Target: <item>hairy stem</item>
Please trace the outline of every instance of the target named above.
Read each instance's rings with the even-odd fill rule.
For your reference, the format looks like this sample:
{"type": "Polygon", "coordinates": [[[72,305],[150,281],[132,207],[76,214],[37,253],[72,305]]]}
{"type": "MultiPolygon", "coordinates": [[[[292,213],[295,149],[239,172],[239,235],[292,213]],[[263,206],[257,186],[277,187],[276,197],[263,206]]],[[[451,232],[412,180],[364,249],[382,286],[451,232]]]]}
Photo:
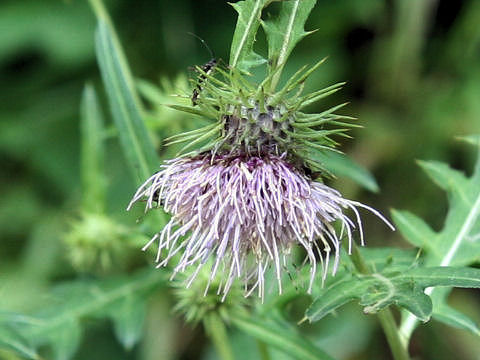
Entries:
{"type": "MultiPolygon", "coordinates": [[[[409,360],[410,358],[407,350],[402,341],[393,315],[390,309],[386,308],[376,314],[384,332],[388,343],[395,360],[409,360]]],[[[363,274],[371,274],[371,273],[357,246],[354,243],[351,259],[356,269],[363,274]]]]}

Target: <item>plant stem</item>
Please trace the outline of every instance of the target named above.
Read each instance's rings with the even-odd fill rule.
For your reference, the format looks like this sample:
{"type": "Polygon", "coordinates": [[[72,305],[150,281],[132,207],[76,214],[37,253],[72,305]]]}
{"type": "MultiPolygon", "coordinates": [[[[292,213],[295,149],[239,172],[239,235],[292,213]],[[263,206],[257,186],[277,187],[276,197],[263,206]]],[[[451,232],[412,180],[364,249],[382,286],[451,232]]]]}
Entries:
{"type": "Polygon", "coordinates": [[[218,353],[220,358],[224,360],[234,360],[233,352],[228,338],[226,329],[224,324],[221,318],[215,313],[213,312],[205,316],[203,322],[206,332],[209,336],[213,343],[218,353]]]}
{"type": "MultiPolygon", "coordinates": [[[[393,315],[390,309],[386,308],[376,314],[379,320],[392,353],[395,360],[410,360],[408,352],[402,341],[393,315]]],[[[371,273],[357,246],[354,243],[353,248],[353,252],[351,256],[352,262],[357,270],[362,274],[367,275],[371,273]]]]}
{"type": "Polygon", "coordinates": [[[258,340],[257,338],[257,345],[260,355],[261,360],[271,360],[270,354],[269,354],[267,346],[262,340],[258,340]]]}

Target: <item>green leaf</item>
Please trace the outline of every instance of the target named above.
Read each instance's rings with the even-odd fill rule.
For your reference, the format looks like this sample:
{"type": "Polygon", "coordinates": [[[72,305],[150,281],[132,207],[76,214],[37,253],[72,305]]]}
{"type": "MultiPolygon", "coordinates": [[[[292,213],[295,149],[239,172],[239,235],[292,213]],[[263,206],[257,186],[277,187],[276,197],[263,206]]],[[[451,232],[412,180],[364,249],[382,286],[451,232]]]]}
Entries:
{"type": "Polygon", "coordinates": [[[230,321],[240,330],[255,338],[260,340],[280,350],[289,355],[293,358],[301,360],[333,360],[333,358],[296,332],[294,328],[290,327],[282,322],[281,326],[270,319],[250,318],[235,316],[230,321]]]}
{"type": "Polygon", "coordinates": [[[401,232],[405,239],[415,246],[428,250],[435,251],[434,245],[436,234],[421,218],[407,211],[392,210],[391,213],[398,230],[401,232]]]}
{"type": "Polygon", "coordinates": [[[270,71],[275,73],[272,80],[270,90],[273,92],[280,78],[282,70],[291,52],[298,42],[311,32],[304,31],[305,23],[317,0],[293,0],[282,2],[280,12],[277,18],[261,22],[267,37],[270,71]]]}
{"type": "Polygon", "coordinates": [[[132,95],[138,107],[140,107],[140,101],[136,92],[135,87],[134,80],[132,74],[128,65],[128,62],[112,21],[102,1],[103,0],[89,0],[90,5],[96,17],[98,22],[104,22],[108,28],[111,35],[111,39],[121,68],[122,68],[123,75],[129,89],[129,91],[132,95]]]}
{"type": "Polygon", "coordinates": [[[53,353],[53,358],[57,360],[67,360],[73,357],[77,348],[80,343],[82,332],[80,325],[77,319],[71,318],[60,323],[50,327],[49,331],[43,335],[51,346],[53,353]]]}
{"type": "Polygon", "coordinates": [[[470,136],[466,136],[458,137],[458,139],[467,143],[471,145],[473,145],[480,148],[480,135],[468,135],[470,136]]]}
{"type": "Polygon", "coordinates": [[[253,51],[253,46],[260,23],[260,19],[263,8],[267,6],[272,0],[246,0],[233,3],[231,4],[238,13],[238,17],[232,41],[229,64],[232,67],[241,70],[247,71],[252,67],[265,62],[264,59],[253,51]]]}
{"type": "Polygon", "coordinates": [[[332,151],[313,151],[309,153],[314,154],[315,158],[314,160],[322,163],[327,170],[333,174],[347,177],[351,179],[361,186],[373,192],[378,192],[379,190],[378,184],[372,174],[366,169],[344,154],[332,151]]]}
{"type": "Polygon", "coordinates": [[[390,305],[395,304],[407,310],[423,321],[428,321],[432,312],[432,303],[429,296],[423,291],[427,288],[438,286],[480,288],[480,269],[449,267],[419,267],[399,272],[392,272],[376,273],[369,275],[348,275],[322,290],[305,314],[306,318],[312,322],[319,320],[339,307],[355,299],[359,300],[366,313],[375,313],[390,305]]]}
{"type": "Polygon", "coordinates": [[[444,323],[457,328],[467,330],[480,337],[480,329],[477,324],[465,315],[446,304],[442,303],[434,307],[433,318],[444,323]]]}
{"type": "Polygon", "coordinates": [[[141,114],[134,96],[128,83],[126,72],[119,57],[118,50],[112,38],[112,34],[110,29],[105,22],[99,21],[96,33],[96,51],[102,77],[110,104],[113,118],[118,129],[121,144],[132,173],[137,183],[140,184],[153,173],[158,166],[158,159],[144,123],[142,122],[141,114]]]}
{"type": "Polygon", "coordinates": [[[480,269],[472,268],[438,266],[440,267],[420,267],[412,269],[402,274],[397,275],[394,279],[401,279],[411,277],[416,283],[425,288],[435,286],[459,287],[464,288],[480,288],[480,269]]]}
{"type": "MultiPolygon", "coordinates": [[[[4,323],[6,319],[2,319],[0,322],[0,349],[5,349],[13,351],[17,354],[25,358],[30,359],[40,359],[38,355],[35,350],[28,341],[24,338],[12,327],[4,323]]],[[[2,314],[1,318],[15,317],[15,314],[7,314],[10,316],[5,316],[5,314],[2,314]]]]}
{"type": "Polygon", "coordinates": [[[113,303],[109,308],[109,314],[114,323],[114,328],[115,334],[124,347],[128,350],[132,349],[135,344],[140,340],[143,333],[143,328],[146,311],[146,304],[144,299],[135,294],[131,293],[119,301],[113,303]]]}
{"type": "Polygon", "coordinates": [[[455,195],[459,197],[462,202],[469,203],[470,201],[466,192],[463,191],[463,187],[468,186],[468,180],[464,174],[452,168],[444,163],[436,161],[418,161],[418,163],[431,179],[441,188],[446,191],[455,193],[455,195]]]}
{"type": "MultiPolygon", "coordinates": [[[[450,167],[446,164],[434,161],[420,161],[419,164],[431,179],[440,187],[447,192],[449,210],[442,231],[435,232],[419,218],[412,214],[405,212],[393,211],[393,217],[396,224],[406,239],[417,246],[421,246],[425,253],[424,260],[425,266],[466,266],[480,260],[480,242],[474,240],[480,226],[479,218],[480,214],[480,158],[478,158],[473,174],[469,179],[461,172],[450,167]]],[[[445,309],[449,290],[441,291],[429,289],[428,294],[432,297],[434,305],[434,316],[441,321],[445,320],[449,325],[455,317],[444,314],[436,314],[437,309],[445,309]]],[[[400,330],[404,338],[408,340],[416,326],[416,318],[404,312],[400,330]]],[[[477,136],[470,136],[466,142],[479,148],[476,142],[477,136]]],[[[457,324],[462,322],[466,325],[465,318],[457,324]]],[[[474,329],[470,325],[465,328],[474,329]]]]}
{"type": "MultiPolygon", "coordinates": [[[[388,270],[389,272],[398,271],[403,271],[412,267],[417,263],[418,250],[414,249],[403,249],[391,247],[363,247],[358,249],[366,264],[370,268],[372,272],[382,272],[388,270]]],[[[350,257],[345,257],[346,260],[350,260],[350,257]]]]}
{"type": "Polygon", "coordinates": [[[96,93],[94,88],[90,83],[85,86],[82,96],[80,128],[81,132],[81,172],[83,189],[82,200],[83,200],[82,209],[85,212],[89,212],[100,213],[104,211],[105,205],[105,191],[106,181],[103,169],[105,152],[103,144],[104,138],[104,121],[100,109],[96,93]]]}
{"type": "MultiPolygon", "coordinates": [[[[149,269],[140,271],[130,276],[113,277],[105,280],[77,281],[58,286],[54,290],[50,305],[42,308],[42,310],[28,317],[29,321],[18,322],[13,320],[6,324],[16,330],[18,334],[37,347],[46,345],[50,345],[54,354],[54,358],[59,360],[70,359],[75,352],[81,339],[82,329],[82,320],[86,318],[107,318],[112,320],[115,332],[120,342],[127,348],[131,348],[141,337],[145,312],[145,307],[150,293],[166,281],[164,277],[159,271],[149,269]]],[[[0,330],[5,327],[0,325],[0,330]]]]}

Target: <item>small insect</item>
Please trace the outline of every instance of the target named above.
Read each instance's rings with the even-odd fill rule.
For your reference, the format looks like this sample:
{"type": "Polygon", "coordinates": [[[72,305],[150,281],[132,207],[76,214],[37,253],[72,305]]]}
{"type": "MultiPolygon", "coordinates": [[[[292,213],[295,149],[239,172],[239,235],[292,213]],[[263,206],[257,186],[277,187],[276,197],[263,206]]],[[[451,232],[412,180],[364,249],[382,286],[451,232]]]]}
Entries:
{"type": "Polygon", "coordinates": [[[213,52],[203,39],[192,33],[188,33],[200,40],[210,53],[212,59],[200,67],[203,72],[199,77],[196,87],[193,91],[191,99],[193,106],[197,105],[198,101],[197,101],[199,97],[202,90],[202,85],[206,80],[208,75],[214,72],[215,68],[217,65],[217,60],[215,57],[213,52]]]}

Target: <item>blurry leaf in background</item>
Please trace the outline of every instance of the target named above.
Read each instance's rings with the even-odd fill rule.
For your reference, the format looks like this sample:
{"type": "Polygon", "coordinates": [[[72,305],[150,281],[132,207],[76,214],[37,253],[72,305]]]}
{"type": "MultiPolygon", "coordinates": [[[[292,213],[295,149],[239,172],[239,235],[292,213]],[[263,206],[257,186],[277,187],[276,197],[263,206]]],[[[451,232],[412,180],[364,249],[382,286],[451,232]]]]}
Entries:
{"type": "Polygon", "coordinates": [[[32,0],[22,0],[21,2],[15,1],[4,1],[0,6],[0,63],[17,52],[31,47],[35,50],[42,51],[55,66],[64,67],[69,67],[73,64],[84,63],[91,60],[93,53],[93,30],[94,20],[91,16],[86,1],[73,1],[67,4],[61,1],[49,0],[38,1],[32,0]]]}
{"type": "Polygon", "coordinates": [[[100,105],[94,88],[91,84],[87,84],[83,92],[80,112],[81,152],[82,199],[82,211],[86,213],[90,212],[101,213],[105,210],[106,194],[105,188],[107,181],[105,177],[104,160],[105,156],[104,139],[104,122],[102,114],[99,107],[100,105]]]}
{"type": "Polygon", "coordinates": [[[82,326],[81,321],[87,318],[108,318],[112,320],[117,337],[127,349],[131,348],[139,339],[145,314],[145,307],[150,293],[159,288],[165,280],[160,272],[150,269],[137,271],[134,275],[113,277],[104,280],[76,281],[57,286],[47,298],[40,310],[34,314],[26,321],[11,315],[9,321],[1,326],[9,326],[14,329],[32,344],[37,347],[43,345],[50,345],[56,360],[69,359],[76,350],[82,335],[82,326]]]}
{"type": "Polygon", "coordinates": [[[341,153],[332,151],[318,151],[311,155],[316,157],[320,163],[323,163],[326,169],[337,176],[344,177],[348,177],[363,187],[373,192],[378,192],[379,190],[378,184],[372,174],[366,169],[347,156],[341,153]]]}
{"type": "MultiPolygon", "coordinates": [[[[13,314],[8,314],[4,313],[0,315],[0,357],[2,357],[2,350],[5,349],[4,351],[11,351],[18,354],[26,359],[40,359],[37,353],[33,347],[29,344],[27,340],[22,337],[16,330],[7,324],[9,318],[15,315],[13,314]]],[[[7,359],[10,357],[5,354],[5,358],[7,359]]]]}

